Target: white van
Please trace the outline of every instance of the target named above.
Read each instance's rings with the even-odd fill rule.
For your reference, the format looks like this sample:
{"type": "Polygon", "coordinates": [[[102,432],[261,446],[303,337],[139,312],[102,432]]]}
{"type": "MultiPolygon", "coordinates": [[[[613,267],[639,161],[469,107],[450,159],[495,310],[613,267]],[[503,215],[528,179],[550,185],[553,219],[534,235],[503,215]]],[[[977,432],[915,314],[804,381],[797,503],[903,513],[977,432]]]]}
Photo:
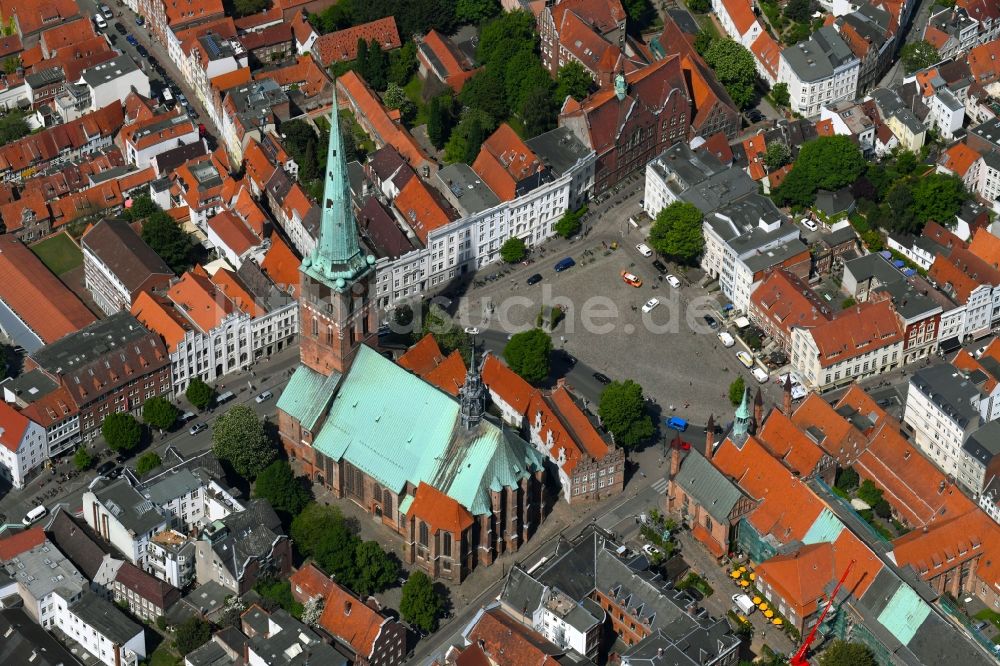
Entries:
{"type": "Polygon", "coordinates": [[[99,30],[105,30],[108,26],[107,22],[104,17],[99,13],[95,13],[93,17],[94,22],[98,29],[99,30]]]}
{"type": "Polygon", "coordinates": [[[226,391],[216,397],[215,404],[219,405],[223,404],[235,398],[235,394],[231,391],[226,391]]]}
{"type": "Polygon", "coordinates": [[[723,331],[718,332],[718,338],[726,348],[732,347],[736,342],[730,333],[723,331]]]}
{"type": "Polygon", "coordinates": [[[46,516],[48,512],[45,506],[40,505],[29,511],[22,520],[23,526],[29,526],[46,516]]]}
{"type": "Polygon", "coordinates": [[[734,594],[731,598],[734,603],[745,616],[749,616],[756,608],[749,596],[745,594],[734,594]]]}
{"type": "Polygon", "coordinates": [[[169,107],[173,105],[174,101],[174,97],[169,87],[164,87],[161,93],[161,97],[163,104],[169,107]]]}
{"type": "Polygon", "coordinates": [[[769,378],[769,374],[764,370],[758,366],[756,366],[752,369],[752,373],[755,379],[761,384],[766,384],[769,378]]]}

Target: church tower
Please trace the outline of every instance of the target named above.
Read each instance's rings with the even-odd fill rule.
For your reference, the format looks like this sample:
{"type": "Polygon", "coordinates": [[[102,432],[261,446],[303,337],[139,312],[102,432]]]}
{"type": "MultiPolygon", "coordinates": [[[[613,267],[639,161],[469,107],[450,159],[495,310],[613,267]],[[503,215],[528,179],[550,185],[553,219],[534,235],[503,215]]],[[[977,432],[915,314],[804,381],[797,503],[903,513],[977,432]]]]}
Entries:
{"type": "Polygon", "coordinates": [[[346,372],[360,344],[367,343],[373,346],[377,343],[377,315],[371,290],[374,279],[374,256],[364,256],[359,246],[357,226],[351,203],[347,166],[338,117],[337,89],[334,85],[330,122],[331,126],[328,151],[321,223],[316,247],[312,254],[304,258],[300,266],[300,359],[303,364],[324,375],[346,372]]]}
{"type": "Polygon", "coordinates": [[[749,389],[745,389],[741,403],[735,413],[733,426],[729,437],[740,450],[747,440],[752,424],[752,415],[750,407],[749,393],[749,389]]]}

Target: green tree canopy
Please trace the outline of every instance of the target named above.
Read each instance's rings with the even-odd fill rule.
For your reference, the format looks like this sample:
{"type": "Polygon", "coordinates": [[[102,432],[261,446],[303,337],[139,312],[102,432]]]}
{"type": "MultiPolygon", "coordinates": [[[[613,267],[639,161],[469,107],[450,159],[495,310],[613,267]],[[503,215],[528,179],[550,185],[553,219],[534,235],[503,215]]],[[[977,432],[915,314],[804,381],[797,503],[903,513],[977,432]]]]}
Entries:
{"type": "Polygon", "coordinates": [[[471,341],[469,335],[465,332],[464,328],[456,323],[451,316],[436,304],[431,304],[424,314],[422,327],[414,340],[415,342],[429,333],[432,334],[439,347],[444,354],[449,354],[456,349],[460,351],[463,357],[468,358],[471,348],[471,341]]]}
{"type": "Polygon", "coordinates": [[[25,119],[24,113],[18,110],[13,111],[9,111],[0,116],[0,144],[5,144],[10,143],[30,134],[31,130],[25,119]]]}
{"type": "Polygon", "coordinates": [[[144,476],[161,465],[162,464],[162,460],[156,452],[148,451],[139,456],[136,462],[136,472],[140,477],[144,476]]]}
{"type": "Polygon", "coordinates": [[[451,134],[455,121],[455,100],[450,94],[443,94],[431,99],[427,113],[428,118],[427,127],[428,136],[434,147],[440,150],[444,148],[451,134]]]}
{"type": "Polygon", "coordinates": [[[253,492],[254,496],[266,499],[277,512],[292,516],[298,515],[312,499],[310,490],[301,480],[296,478],[288,462],[281,460],[277,460],[261,471],[255,480],[253,492]]]}
{"type": "Polygon", "coordinates": [[[811,205],[815,199],[815,194],[818,189],[835,190],[852,183],[865,171],[866,162],[858,146],[848,136],[838,135],[821,137],[803,144],[794,165],[782,184],[773,195],[778,203],[805,206],[811,205]]]}
{"type": "Polygon", "coordinates": [[[365,541],[357,545],[355,551],[355,567],[356,571],[352,587],[354,591],[363,597],[373,594],[382,592],[392,586],[399,579],[400,565],[397,559],[384,551],[377,541],[365,541]]]}
{"type": "Polygon", "coordinates": [[[846,491],[850,491],[858,487],[860,478],[857,472],[851,467],[847,467],[845,468],[841,468],[837,473],[835,485],[839,488],[846,491]]]}
{"type": "Polygon", "coordinates": [[[185,392],[186,399],[197,409],[205,409],[211,404],[215,397],[215,391],[213,387],[209,385],[199,378],[195,377],[190,382],[185,392]]]}
{"type": "Polygon", "coordinates": [[[144,219],[157,212],[162,212],[161,207],[153,201],[148,194],[144,193],[133,198],[131,207],[125,210],[124,215],[125,219],[132,221],[140,220],[144,219]]]}
{"type": "Polygon", "coordinates": [[[595,87],[595,83],[593,79],[583,66],[577,60],[572,60],[559,68],[556,79],[555,98],[557,105],[561,105],[568,95],[579,101],[587,97],[595,87]]]}
{"type": "Polygon", "coordinates": [[[269,4],[269,0],[232,0],[233,14],[234,18],[239,18],[252,15],[262,11],[267,8],[269,4]]]}
{"type": "Polygon", "coordinates": [[[521,48],[518,44],[533,48],[536,40],[535,31],[535,19],[529,12],[522,10],[508,12],[485,24],[482,29],[477,47],[477,56],[480,62],[488,64],[492,61],[503,62],[511,53],[510,45],[515,44],[514,52],[521,48]]]}
{"type": "Polygon", "coordinates": [[[720,82],[726,89],[735,104],[741,108],[747,108],[754,99],[754,87],[757,75],[754,57],[745,47],[731,39],[715,39],[708,48],[704,56],[706,61],[714,70],[720,82]]]}
{"type": "Polygon", "coordinates": [[[638,34],[651,25],[657,17],[656,12],[649,0],[623,0],[622,4],[628,17],[628,24],[631,32],[638,34]]]}
{"type": "Polygon", "coordinates": [[[142,226],[141,237],[164,261],[175,273],[181,274],[190,267],[193,244],[191,238],[180,226],[176,221],[163,211],[156,211],[147,217],[142,226]]]}
{"type": "Polygon", "coordinates": [[[787,83],[779,82],[774,85],[771,90],[771,97],[775,104],[781,106],[788,107],[790,103],[790,96],[787,83]]]}
{"type": "Polygon", "coordinates": [[[525,138],[532,138],[555,127],[557,115],[557,109],[550,90],[551,86],[547,84],[542,85],[536,84],[530,88],[518,107],[519,115],[523,122],[525,138]]]}
{"type": "Polygon", "coordinates": [[[900,50],[900,58],[907,74],[911,73],[931,66],[942,60],[937,50],[928,42],[921,40],[922,41],[912,42],[907,44],[900,50]]]}
{"type": "Polygon", "coordinates": [[[175,423],[178,416],[178,410],[169,400],[161,396],[155,396],[145,401],[143,406],[142,415],[143,421],[152,427],[162,430],[169,430],[175,423]]]}
{"type": "Polygon", "coordinates": [[[350,585],[356,576],[355,554],[358,546],[361,542],[357,535],[357,531],[343,516],[337,508],[313,502],[306,506],[292,521],[290,531],[293,541],[302,555],[313,557],[324,570],[333,577],[350,585]]]}
{"type": "Polygon", "coordinates": [[[710,0],[688,0],[687,5],[688,9],[694,12],[703,14],[709,12],[711,9],[711,4],[710,0]]]}
{"type": "Polygon", "coordinates": [[[445,147],[445,161],[453,163],[458,162],[473,163],[479,152],[481,145],[495,126],[494,120],[488,113],[476,108],[465,109],[461,120],[451,133],[445,147]]]}
{"type": "Polygon", "coordinates": [[[79,446],[74,453],[73,460],[74,467],[79,471],[83,471],[90,468],[93,463],[93,457],[87,450],[86,446],[79,446]]]}
{"type": "Polygon", "coordinates": [[[493,17],[499,14],[501,10],[500,3],[496,0],[457,0],[455,7],[455,13],[456,19],[459,23],[468,24],[480,24],[485,20],[493,17]]]}
{"type": "Polygon", "coordinates": [[[767,148],[765,156],[765,165],[770,172],[788,164],[791,158],[791,153],[789,148],[786,144],[776,141],[767,144],[767,148]]]}
{"type": "Polygon", "coordinates": [[[418,68],[417,51],[416,43],[412,40],[407,40],[402,47],[391,52],[388,73],[388,81],[404,87],[418,68]]]}
{"type": "Polygon", "coordinates": [[[586,208],[574,211],[568,209],[553,226],[553,230],[558,234],[564,238],[570,238],[578,233],[582,226],[581,218],[586,208]]]}
{"type": "Polygon", "coordinates": [[[965,189],[962,181],[958,176],[933,172],[921,176],[914,181],[912,189],[914,201],[914,217],[920,220],[933,220],[945,225],[949,226],[969,196],[965,189]]]}
{"type": "Polygon", "coordinates": [[[515,237],[511,237],[504,242],[500,249],[500,256],[503,261],[510,264],[517,263],[524,260],[527,252],[526,246],[522,238],[515,237]]]}
{"type": "Polygon", "coordinates": [[[742,375],[733,380],[729,386],[728,395],[730,402],[735,407],[739,406],[743,399],[746,390],[745,381],[742,375]]]}
{"type": "Polygon", "coordinates": [[[878,663],[870,649],[865,645],[858,643],[852,643],[841,640],[834,640],[819,656],[819,666],[877,666],[878,663]]]}
{"type": "Polygon", "coordinates": [[[237,405],[217,418],[213,426],[213,452],[218,458],[228,461],[239,475],[249,480],[253,480],[277,458],[277,447],[270,441],[262,422],[253,409],[246,405],[237,405]]]}
{"type": "Polygon", "coordinates": [[[697,33],[694,43],[694,47],[697,53],[703,57],[705,57],[708,51],[716,40],[714,32],[706,29],[702,29],[697,33]]]}
{"type": "Polygon", "coordinates": [[[212,632],[211,625],[200,617],[193,614],[174,628],[174,643],[175,647],[182,657],[202,646],[210,640],[212,632]]]}
{"type": "Polygon", "coordinates": [[[678,201],[671,204],[659,212],[650,231],[648,242],[653,249],[660,253],[685,263],[693,263],[701,253],[704,247],[704,239],[702,227],[703,216],[700,210],[692,204],[678,201]]]}
{"type": "Polygon", "coordinates": [[[642,387],[631,379],[623,382],[615,381],[605,387],[601,395],[598,413],[604,426],[614,437],[615,443],[628,448],[633,447],[653,436],[656,428],[646,410],[642,387]]]}
{"type": "Polygon", "coordinates": [[[812,11],[810,0],[789,0],[783,11],[784,16],[789,20],[800,23],[809,23],[812,11]]]}
{"type": "Polygon", "coordinates": [[[110,448],[117,452],[125,452],[133,450],[140,443],[142,432],[142,427],[130,413],[120,412],[106,416],[101,427],[102,435],[110,448]]]}
{"type": "Polygon", "coordinates": [[[530,330],[514,334],[505,346],[503,354],[506,362],[511,369],[528,382],[534,384],[540,383],[548,377],[550,366],[550,356],[552,349],[551,337],[540,328],[530,330]]]}
{"type": "Polygon", "coordinates": [[[400,612],[403,619],[426,632],[431,632],[437,629],[438,620],[444,609],[444,599],[435,591],[432,580],[422,571],[416,569],[410,575],[407,581],[403,586],[400,607],[400,612]]]}

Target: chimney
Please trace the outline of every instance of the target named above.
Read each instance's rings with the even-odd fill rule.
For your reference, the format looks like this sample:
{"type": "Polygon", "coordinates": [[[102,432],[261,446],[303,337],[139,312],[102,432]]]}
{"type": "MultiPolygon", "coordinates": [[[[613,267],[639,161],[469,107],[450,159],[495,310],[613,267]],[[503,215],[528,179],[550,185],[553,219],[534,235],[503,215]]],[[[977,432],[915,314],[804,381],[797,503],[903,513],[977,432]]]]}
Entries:
{"type": "Polygon", "coordinates": [[[681,466],[680,443],[679,434],[672,444],[671,449],[670,472],[670,479],[675,478],[678,474],[681,466]]]}
{"type": "Polygon", "coordinates": [[[711,460],[714,452],[714,415],[710,415],[706,427],[705,456],[707,460],[711,460]]]}
{"type": "Polygon", "coordinates": [[[792,412],[792,399],[790,373],[787,373],[783,387],[783,410],[786,416],[791,416],[792,412]]]}

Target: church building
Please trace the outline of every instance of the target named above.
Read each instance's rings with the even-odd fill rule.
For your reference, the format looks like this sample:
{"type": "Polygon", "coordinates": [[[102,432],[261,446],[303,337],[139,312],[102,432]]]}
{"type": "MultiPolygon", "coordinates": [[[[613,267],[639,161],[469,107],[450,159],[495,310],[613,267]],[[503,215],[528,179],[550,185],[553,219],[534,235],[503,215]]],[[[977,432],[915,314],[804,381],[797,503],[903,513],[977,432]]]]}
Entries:
{"type": "Polygon", "coordinates": [[[372,292],[375,258],[362,254],[350,200],[349,183],[334,91],[327,169],[319,236],[315,251],[301,262],[300,323],[301,362],[278,401],[279,435],[295,470],[328,489],[334,496],[351,500],[404,539],[404,559],[434,576],[459,582],[477,565],[488,565],[505,552],[518,550],[532,535],[546,515],[544,458],[518,432],[485,414],[486,390],[474,357],[456,397],[379,354],[377,347],[377,315],[372,292]]]}

